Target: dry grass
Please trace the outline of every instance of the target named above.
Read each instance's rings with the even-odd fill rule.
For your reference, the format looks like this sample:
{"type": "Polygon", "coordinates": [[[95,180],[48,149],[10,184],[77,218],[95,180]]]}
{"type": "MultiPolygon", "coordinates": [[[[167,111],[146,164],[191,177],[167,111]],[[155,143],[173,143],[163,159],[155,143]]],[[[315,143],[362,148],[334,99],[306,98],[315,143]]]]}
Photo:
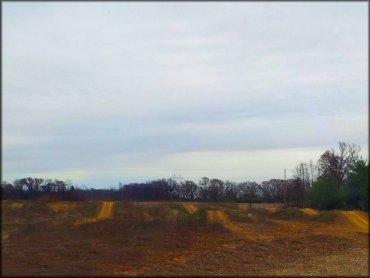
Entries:
{"type": "Polygon", "coordinates": [[[58,201],[60,202],[52,202],[47,204],[49,208],[55,212],[65,212],[70,210],[76,208],[76,204],[72,203],[73,202],[69,202],[63,201],[65,202],[58,201]]]}

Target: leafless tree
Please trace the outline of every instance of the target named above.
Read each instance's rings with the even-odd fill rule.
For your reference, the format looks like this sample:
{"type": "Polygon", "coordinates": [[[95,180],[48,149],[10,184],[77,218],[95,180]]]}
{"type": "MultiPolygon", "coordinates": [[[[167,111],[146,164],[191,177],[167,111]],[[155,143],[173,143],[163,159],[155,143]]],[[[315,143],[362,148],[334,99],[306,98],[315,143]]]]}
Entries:
{"type": "Polygon", "coordinates": [[[336,181],[338,186],[341,186],[355,165],[356,162],[359,158],[359,154],[360,148],[358,145],[345,143],[346,142],[339,142],[339,151],[335,152],[332,148],[330,151],[326,151],[320,158],[318,162],[318,168],[320,175],[328,175],[334,177],[336,181]]]}

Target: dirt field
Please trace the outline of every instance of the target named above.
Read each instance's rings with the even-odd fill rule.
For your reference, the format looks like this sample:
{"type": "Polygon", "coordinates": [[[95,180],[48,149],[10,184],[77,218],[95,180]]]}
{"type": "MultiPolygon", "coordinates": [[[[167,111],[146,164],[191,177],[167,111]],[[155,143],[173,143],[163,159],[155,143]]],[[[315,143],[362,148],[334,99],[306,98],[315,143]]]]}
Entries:
{"type": "Polygon", "coordinates": [[[53,275],[94,276],[130,275],[185,276],[189,275],[254,276],[302,275],[323,276],[368,276],[368,214],[356,211],[321,212],[310,209],[283,209],[279,206],[253,204],[249,211],[249,204],[156,202],[54,202],[50,203],[34,202],[14,202],[4,201],[2,207],[2,275],[31,276],[53,275]]]}

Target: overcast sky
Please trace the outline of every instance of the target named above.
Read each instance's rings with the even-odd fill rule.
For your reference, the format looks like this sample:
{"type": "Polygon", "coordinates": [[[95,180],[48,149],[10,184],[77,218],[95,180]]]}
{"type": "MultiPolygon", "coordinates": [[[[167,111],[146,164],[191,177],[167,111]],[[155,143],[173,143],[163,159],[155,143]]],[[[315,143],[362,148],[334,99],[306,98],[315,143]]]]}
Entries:
{"type": "Polygon", "coordinates": [[[15,179],[29,176],[72,180],[74,184],[96,187],[117,186],[119,181],[129,182],[171,177],[174,173],[197,182],[203,176],[213,177],[235,181],[249,180],[258,182],[272,178],[282,178],[285,167],[289,178],[293,168],[301,161],[317,160],[325,150],[337,147],[339,140],[361,145],[363,158],[368,158],[368,2],[297,3],[245,2],[119,3],[88,2],[84,3],[52,2],[46,3],[4,2],[2,16],[3,77],[2,94],[2,179],[11,182],[15,179]]]}

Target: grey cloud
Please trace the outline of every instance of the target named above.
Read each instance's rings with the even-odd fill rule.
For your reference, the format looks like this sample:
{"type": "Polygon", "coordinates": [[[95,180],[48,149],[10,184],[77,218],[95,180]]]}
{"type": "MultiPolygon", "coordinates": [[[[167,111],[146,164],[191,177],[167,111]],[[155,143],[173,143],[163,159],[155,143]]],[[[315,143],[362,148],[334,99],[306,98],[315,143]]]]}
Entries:
{"type": "MultiPolygon", "coordinates": [[[[3,157],[5,174],[39,173],[81,170],[92,175],[84,181],[112,181],[110,167],[144,167],[146,161],[156,162],[167,156],[185,152],[262,150],[272,149],[334,146],[338,140],[348,140],[361,144],[367,141],[367,38],[365,5],[361,3],[282,3],[138,3],[98,3],[5,3],[3,15],[3,157]]],[[[182,169],[188,173],[196,173],[199,169],[182,169]]],[[[140,179],[141,172],[136,176],[131,174],[131,179],[140,179]]],[[[159,173],[168,173],[162,169],[159,173]]]]}

